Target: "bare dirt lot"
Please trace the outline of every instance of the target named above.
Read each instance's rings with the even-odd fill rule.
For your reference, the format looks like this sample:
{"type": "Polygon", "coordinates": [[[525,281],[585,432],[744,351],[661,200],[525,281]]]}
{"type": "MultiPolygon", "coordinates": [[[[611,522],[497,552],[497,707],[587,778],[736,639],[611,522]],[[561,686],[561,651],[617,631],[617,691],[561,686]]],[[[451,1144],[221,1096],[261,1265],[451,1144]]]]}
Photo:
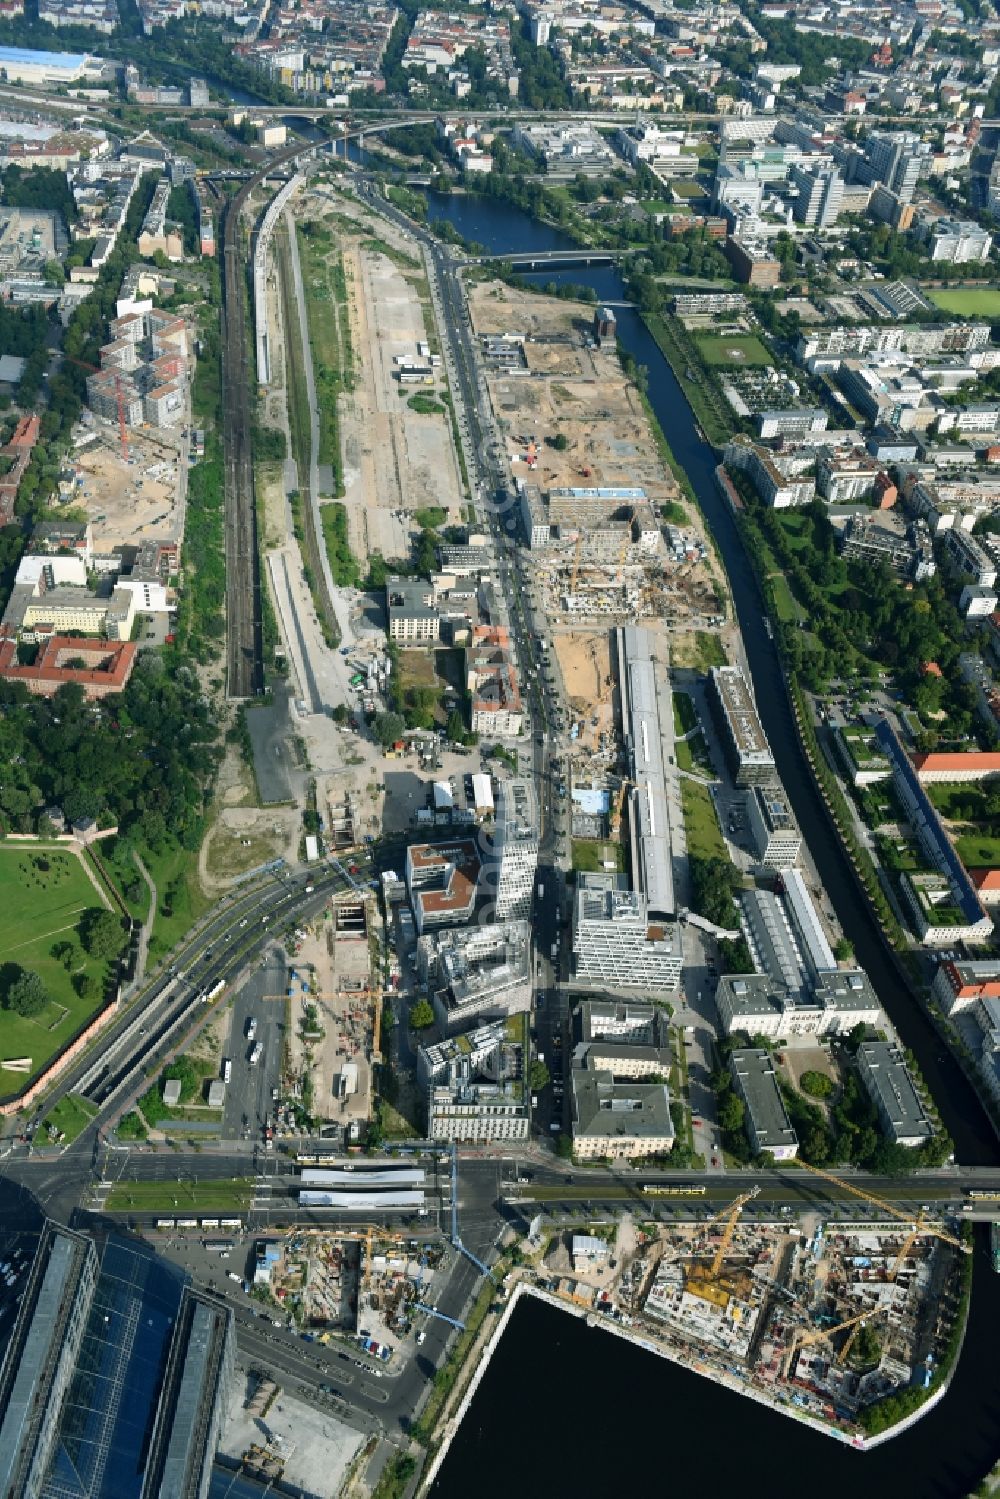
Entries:
{"type": "MultiPolygon", "coordinates": [[[[299,948],[290,980],[291,1062],[293,1071],[300,1072],[307,1065],[311,1068],[314,1116],[343,1123],[368,1118],[371,1102],[371,1050],[373,1041],[374,1009],[370,992],[370,956],[367,921],[359,918],[360,902],[347,899],[326,912],[322,920],[312,925],[299,948]]],[[[371,902],[367,902],[367,919],[372,915],[371,902]]]]}
{"type": "Polygon", "coordinates": [[[74,461],[80,486],[76,502],[83,505],[92,521],[94,549],[99,552],[110,551],[114,546],[150,538],[180,540],[183,515],[177,501],[177,472],[176,450],[169,435],[161,439],[132,431],[129,438],[129,462],[124,461],[118,444],[102,434],[98,442],[80,453],[74,461]]]}
{"type": "Polygon", "coordinates": [[[554,638],[555,650],[572,714],[582,718],[585,725],[578,742],[579,749],[597,749],[599,736],[614,729],[610,650],[610,636],[608,631],[558,633],[554,638]]]}

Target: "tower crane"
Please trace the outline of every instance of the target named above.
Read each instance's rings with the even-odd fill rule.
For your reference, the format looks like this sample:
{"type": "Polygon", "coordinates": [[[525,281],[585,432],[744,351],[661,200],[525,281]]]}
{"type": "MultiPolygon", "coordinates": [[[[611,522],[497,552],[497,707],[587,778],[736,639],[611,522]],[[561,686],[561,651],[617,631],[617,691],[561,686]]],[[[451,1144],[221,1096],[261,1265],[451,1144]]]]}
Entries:
{"type": "Polygon", "coordinates": [[[923,1236],[934,1237],[969,1255],[972,1251],[972,1246],[941,1228],[928,1222],[921,1211],[915,1217],[890,1203],[844,1179],[800,1159],[799,1164],[813,1174],[876,1206],[899,1222],[909,1225],[910,1231],[901,1251],[887,1275],[890,1280],[895,1278],[903,1259],[917,1238],[923,1236]]]}
{"type": "Polygon", "coordinates": [[[575,593],[580,565],[580,558],[583,541],[583,533],[581,531],[577,538],[574,549],[572,570],[569,590],[570,594],[575,593]]]}
{"type": "Polygon", "coordinates": [[[718,1278],[723,1260],[729,1251],[739,1218],[745,1205],[760,1195],[761,1189],[758,1185],[737,1197],[731,1205],[712,1217],[711,1222],[717,1222],[724,1218],[725,1225],[722,1237],[716,1250],[706,1278],[713,1281],[718,1278]]]}
{"type": "Polygon", "coordinates": [[[855,1330],[839,1357],[839,1361],[843,1360],[849,1347],[853,1345],[853,1340],[862,1325],[876,1315],[882,1309],[870,1307],[832,1327],[815,1329],[795,1329],[790,1340],[782,1369],[782,1378],[787,1379],[795,1355],[801,1348],[819,1342],[828,1342],[836,1333],[850,1328],[855,1330]]]}

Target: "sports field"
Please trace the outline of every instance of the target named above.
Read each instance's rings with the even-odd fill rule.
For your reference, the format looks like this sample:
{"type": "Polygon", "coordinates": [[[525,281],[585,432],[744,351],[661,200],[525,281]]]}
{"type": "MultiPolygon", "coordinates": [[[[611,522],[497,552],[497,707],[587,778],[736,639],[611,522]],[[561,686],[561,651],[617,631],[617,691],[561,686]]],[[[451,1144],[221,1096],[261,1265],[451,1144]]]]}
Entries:
{"type": "Polygon", "coordinates": [[[707,334],[695,336],[694,340],[706,364],[730,368],[771,366],[773,362],[767,350],[755,335],[743,335],[723,336],[707,334]]]}
{"type": "Polygon", "coordinates": [[[930,290],[927,294],[932,302],[941,309],[956,316],[983,317],[989,318],[1000,317],[1000,290],[987,288],[953,288],[951,289],[930,290]]]}
{"type": "Polygon", "coordinates": [[[0,1010],[0,1092],[9,1094],[24,1085],[101,1005],[106,965],[86,956],[75,930],[84,911],[100,907],[101,901],[78,856],[63,846],[2,844],[0,848],[0,1004],[20,969],[39,973],[51,1000],[38,1016],[27,1018],[6,1009],[0,1010]],[[87,973],[100,986],[95,997],[80,999],[72,982],[87,973]],[[52,949],[60,944],[72,945],[65,956],[54,957],[52,949]],[[6,1065],[15,1061],[29,1064],[16,1068],[6,1065]]]}

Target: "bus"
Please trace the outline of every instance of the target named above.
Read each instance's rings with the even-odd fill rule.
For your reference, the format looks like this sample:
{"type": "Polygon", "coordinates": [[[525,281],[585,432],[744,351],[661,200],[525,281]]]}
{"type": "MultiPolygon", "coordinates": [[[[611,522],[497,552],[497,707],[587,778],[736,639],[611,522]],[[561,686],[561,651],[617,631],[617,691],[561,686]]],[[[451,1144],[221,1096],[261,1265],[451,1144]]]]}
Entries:
{"type": "Polygon", "coordinates": [[[970,1200],[979,1201],[1000,1201],[1000,1190],[966,1189],[966,1195],[970,1200]]]}
{"type": "Polygon", "coordinates": [[[223,1255],[228,1255],[235,1247],[233,1239],[227,1239],[219,1238],[217,1239],[207,1239],[203,1240],[203,1248],[208,1252],[223,1255]]]}
{"type": "Polygon", "coordinates": [[[218,1229],[220,1225],[218,1218],[203,1218],[201,1220],[201,1227],[203,1230],[214,1229],[218,1229]]]}
{"type": "Polygon", "coordinates": [[[706,1194],[706,1185],[655,1185],[647,1184],[642,1186],[642,1192],[646,1195],[668,1195],[701,1196],[706,1194]]]}
{"type": "Polygon", "coordinates": [[[240,1218],[220,1219],[219,1226],[223,1229],[233,1229],[238,1230],[242,1228],[243,1224],[240,1218]]]}
{"type": "Polygon", "coordinates": [[[179,1218],[175,1221],[178,1229],[196,1229],[198,1226],[198,1220],[195,1218],[179,1218]]]}
{"type": "Polygon", "coordinates": [[[166,1231],[173,1230],[176,1221],[172,1218],[161,1218],[156,1220],[156,1229],[159,1231],[166,1231]]]}
{"type": "Polygon", "coordinates": [[[208,1003],[212,1002],[222,994],[226,987],[226,979],[219,979],[207,992],[203,993],[203,1002],[208,1003]]]}

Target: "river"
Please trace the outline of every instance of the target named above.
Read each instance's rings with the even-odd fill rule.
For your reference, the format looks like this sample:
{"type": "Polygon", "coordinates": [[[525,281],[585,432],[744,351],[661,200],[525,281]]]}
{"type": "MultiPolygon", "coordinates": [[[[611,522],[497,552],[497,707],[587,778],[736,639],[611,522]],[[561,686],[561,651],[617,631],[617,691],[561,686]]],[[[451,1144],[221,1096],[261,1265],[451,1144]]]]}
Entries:
{"type": "MultiPolygon", "coordinates": [[[[790,1488],[799,1480],[812,1499],[901,1491],[920,1499],[966,1495],[1000,1454],[1000,1389],[996,1376],[994,1329],[1000,1316],[1000,1278],[991,1271],[984,1230],[978,1231],[970,1329],[954,1383],[945,1399],[909,1432],[869,1454],[857,1454],[745,1399],[531,1300],[521,1303],[473,1403],[433,1491],[443,1499],[469,1494],[507,1496],[514,1487],[551,1499],[608,1494],[653,1482],[687,1494],[718,1492],[724,1486],[790,1488]]],[[[999,1158],[996,1138],[970,1085],[901,981],[830,828],[796,735],[774,646],[764,628],[760,595],[732,515],[714,487],[715,453],[700,435],[673,372],[633,308],[615,308],[620,339],[628,352],[649,371],[648,397],[677,460],[690,479],[727,569],[762,720],[778,769],[835,911],[904,1043],[914,1051],[963,1163],[992,1164],[999,1158]]],[[[566,236],[502,202],[473,196],[428,194],[429,216],[448,219],[461,234],[497,254],[577,248],[566,236]]],[[[602,300],[624,301],[624,286],[615,268],[576,268],[529,276],[534,283],[588,284],[602,300]]]]}

